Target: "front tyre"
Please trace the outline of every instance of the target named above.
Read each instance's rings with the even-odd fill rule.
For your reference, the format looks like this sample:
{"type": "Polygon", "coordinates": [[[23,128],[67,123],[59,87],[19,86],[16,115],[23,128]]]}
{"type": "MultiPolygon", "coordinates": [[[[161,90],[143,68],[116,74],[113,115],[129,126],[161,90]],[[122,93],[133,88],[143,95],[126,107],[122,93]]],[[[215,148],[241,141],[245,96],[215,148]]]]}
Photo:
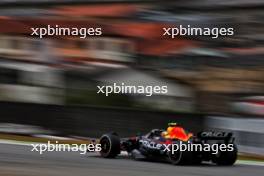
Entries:
{"type": "Polygon", "coordinates": [[[118,136],[114,134],[104,134],[100,139],[101,148],[100,155],[105,158],[115,158],[119,153],[120,155],[120,140],[118,136]]]}

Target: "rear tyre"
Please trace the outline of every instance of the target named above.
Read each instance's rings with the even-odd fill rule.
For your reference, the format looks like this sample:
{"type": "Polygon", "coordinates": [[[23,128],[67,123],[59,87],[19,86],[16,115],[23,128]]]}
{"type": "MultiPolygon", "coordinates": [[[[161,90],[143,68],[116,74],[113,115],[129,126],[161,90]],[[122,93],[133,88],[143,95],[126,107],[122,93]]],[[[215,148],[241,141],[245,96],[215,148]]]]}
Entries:
{"type": "Polygon", "coordinates": [[[174,165],[188,165],[192,164],[193,154],[191,151],[174,151],[173,153],[172,149],[169,153],[168,157],[169,157],[170,162],[174,165]]]}
{"type": "Polygon", "coordinates": [[[104,134],[100,139],[101,148],[100,155],[105,158],[115,158],[119,153],[120,155],[120,140],[118,136],[114,134],[104,134]]]}
{"type": "Polygon", "coordinates": [[[233,143],[234,149],[233,151],[225,151],[223,152],[219,151],[219,153],[214,157],[212,161],[218,165],[230,166],[234,164],[236,162],[237,158],[237,146],[234,144],[233,143]]]}

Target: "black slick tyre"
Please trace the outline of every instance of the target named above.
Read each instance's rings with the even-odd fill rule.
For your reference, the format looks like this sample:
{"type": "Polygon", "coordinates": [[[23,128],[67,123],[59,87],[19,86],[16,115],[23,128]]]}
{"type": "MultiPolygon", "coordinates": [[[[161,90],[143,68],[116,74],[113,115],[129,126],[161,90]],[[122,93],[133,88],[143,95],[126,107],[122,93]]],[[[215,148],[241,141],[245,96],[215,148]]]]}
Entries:
{"type": "Polygon", "coordinates": [[[113,134],[104,134],[100,139],[101,148],[100,155],[105,158],[115,158],[119,153],[120,155],[120,140],[118,136],[113,134]]]}

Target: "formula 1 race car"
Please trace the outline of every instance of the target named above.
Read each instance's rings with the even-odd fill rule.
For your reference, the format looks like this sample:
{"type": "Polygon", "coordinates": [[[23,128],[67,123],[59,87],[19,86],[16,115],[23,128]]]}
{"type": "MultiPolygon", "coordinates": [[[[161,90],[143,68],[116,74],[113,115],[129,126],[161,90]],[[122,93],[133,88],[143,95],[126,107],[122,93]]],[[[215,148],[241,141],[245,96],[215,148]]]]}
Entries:
{"type": "Polygon", "coordinates": [[[110,133],[102,135],[100,139],[101,148],[100,155],[105,158],[114,158],[122,152],[120,151],[126,151],[133,159],[140,160],[150,160],[167,161],[175,165],[180,165],[199,164],[203,161],[210,161],[218,165],[233,165],[237,158],[237,148],[234,142],[234,138],[232,133],[222,132],[201,132],[196,135],[187,132],[182,127],[176,127],[179,131],[173,135],[169,135],[167,131],[159,129],[154,129],[145,135],[139,135],[135,137],[127,138],[121,138],[115,133],[110,133]]]}

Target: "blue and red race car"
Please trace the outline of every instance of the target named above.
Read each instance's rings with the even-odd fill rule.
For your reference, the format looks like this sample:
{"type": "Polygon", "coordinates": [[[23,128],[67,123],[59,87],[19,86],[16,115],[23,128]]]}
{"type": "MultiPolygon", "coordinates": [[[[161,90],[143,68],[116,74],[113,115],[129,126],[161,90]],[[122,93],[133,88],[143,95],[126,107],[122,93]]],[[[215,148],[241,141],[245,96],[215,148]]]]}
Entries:
{"type": "Polygon", "coordinates": [[[141,135],[129,138],[119,138],[118,134],[112,133],[104,134],[100,139],[100,143],[102,149],[100,153],[102,157],[109,158],[114,158],[122,152],[120,151],[125,151],[133,158],[137,160],[152,160],[167,161],[175,165],[199,164],[204,161],[210,161],[218,165],[233,165],[237,158],[237,148],[234,142],[235,139],[232,133],[223,132],[205,131],[201,132],[196,135],[189,133],[181,127],[175,123],[170,123],[167,130],[158,129],[154,129],[145,135],[141,135]]]}

